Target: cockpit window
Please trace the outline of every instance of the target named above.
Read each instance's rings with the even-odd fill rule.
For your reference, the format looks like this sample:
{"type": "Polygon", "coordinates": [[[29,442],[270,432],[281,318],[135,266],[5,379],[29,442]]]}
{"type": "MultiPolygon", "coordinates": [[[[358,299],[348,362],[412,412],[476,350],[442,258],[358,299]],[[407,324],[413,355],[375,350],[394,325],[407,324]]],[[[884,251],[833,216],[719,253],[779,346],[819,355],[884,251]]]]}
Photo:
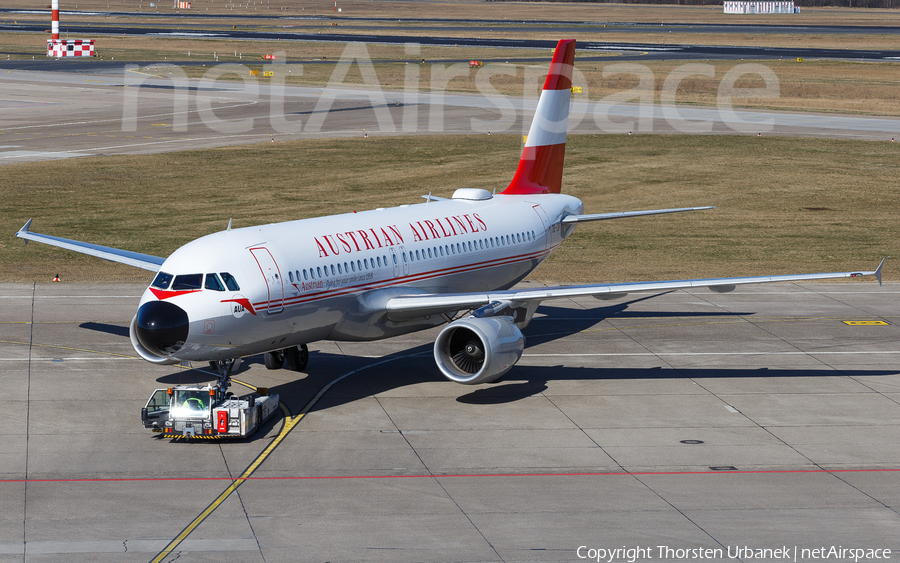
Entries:
{"type": "Polygon", "coordinates": [[[203,274],[184,274],[176,276],[171,288],[173,290],[189,290],[200,289],[202,285],[203,274]]]}
{"type": "Polygon", "coordinates": [[[206,289],[218,291],[224,291],[225,289],[219,280],[215,273],[206,274],[206,278],[204,287],[206,289]]]}
{"type": "Polygon", "coordinates": [[[159,272],[150,286],[162,289],[167,289],[172,280],[173,276],[170,274],[162,272],[159,272]]]}
{"type": "Polygon", "coordinates": [[[240,288],[235,278],[229,273],[224,272],[219,274],[220,275],[226,286],[229,290],[234,291],[239,291],[240,288]]]}

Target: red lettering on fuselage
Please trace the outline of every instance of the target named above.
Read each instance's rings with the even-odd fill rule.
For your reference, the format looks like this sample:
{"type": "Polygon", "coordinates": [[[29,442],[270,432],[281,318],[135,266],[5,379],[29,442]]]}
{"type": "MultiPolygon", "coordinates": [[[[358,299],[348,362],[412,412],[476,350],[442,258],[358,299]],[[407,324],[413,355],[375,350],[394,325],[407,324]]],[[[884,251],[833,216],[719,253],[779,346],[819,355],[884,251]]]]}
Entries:
{"type": "Polygon", "coordinates": [[[412,223],[409,223],[410,227],[412,230],[414,235],[413,242],[422,241],[426,240],[425,238],[420,235],[418,231],[412,223]]]}
{"type": "Polygon", "coordinates": [[[441,238],[440,235],[435,228],[433,223],[428,220],[424,220],[425,224],[430,228],[431,233],[435,239],[441,238]]]}
{"type": "Polygon", "coordinates": [[[343,233],[349,236],[352,240],[355,246],[356,246],[356,250],[359,251],[361,250],[352,231],[348,231],[350,232],[343,233]]]}
{"type": "Polygon", "coordinates": [[[326,242],[329,246],[330,250],[331,249],[332,253],[336,255],[339,254],[339,250],[336,250],[330,239],[328,238],[332,236],[333,235],[325,235],[324,237],[326,242]]]}
{"type": "MultiPolygon", "coordinates": [[[[404,243],[404,234],[397,225],[385,225],[385,226],[318,236],[313,238],[320,258],[340,255],[342,250],[345,254],[370,250],[387,246],[393,246],[404,243]]],[[[477,213],[459,215],[407,223],[412,233],[412,242],[420,242],[479,232],[487,230],[487,226],[477,213]]]]}
{"type": "Polygon", "coordinates": [[[337,239],[341,242],[342,246],[345,248],[345,252],[349,252],[348,253],[352,251],[352,249],[348,242],[347,242],[343,236],[343,233],[337,233],[336,235],[337,239]]]}
{"type": "Polygon", "coordinates": [[[369,231],[371,231],[372,234],[378,244],[378,247],[381,248],[382,246],[382,244],[373,228],[370,228],[369,231]]]}
{"type": "MultiPolygon", "coordinates": [[[[468,231],[463,223],[458,216],[453,216],[452,218],[454,222],[456,222],[460,228],[461,232],[464,234],[468,233],[468,231]]],[[[452,222],[451,225],[452,227],[452,222]]]]}
{"type": "Polygon", "coordinates": [[[360,235],[362,238],[364,243],[367,250],[371,249],[375,248],[369,240],[367,233],[365,231],[359,230],[361,231],[357,231],[360,235]]]}
{"type": "Polygon", "coordinates": [[[319,257],[326,257],[329,255],[322,244],[316,236],[314,239],[317,246],[319,250],[319,257]]]}
{"type": "Polygon", "coordinates": [[[440,220],[441,219],[435,219],[435,220],[440,227],[445,237],[449,237],[450,235],[446,230],[440,220]]]}

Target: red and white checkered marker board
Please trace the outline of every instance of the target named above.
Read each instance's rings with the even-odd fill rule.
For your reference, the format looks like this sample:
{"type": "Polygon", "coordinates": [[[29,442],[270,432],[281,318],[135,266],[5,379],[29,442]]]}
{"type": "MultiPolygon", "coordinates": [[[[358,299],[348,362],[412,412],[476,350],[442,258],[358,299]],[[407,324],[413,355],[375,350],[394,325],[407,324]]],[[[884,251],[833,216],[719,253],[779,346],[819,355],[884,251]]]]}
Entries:
{"type": "Polygon", "coordinates": [[[69,57],[94,56],[94,40],[90,40],[70,39],[66,40],[60,39],[51,39],[47,41],[47,57],[69,57]]]}

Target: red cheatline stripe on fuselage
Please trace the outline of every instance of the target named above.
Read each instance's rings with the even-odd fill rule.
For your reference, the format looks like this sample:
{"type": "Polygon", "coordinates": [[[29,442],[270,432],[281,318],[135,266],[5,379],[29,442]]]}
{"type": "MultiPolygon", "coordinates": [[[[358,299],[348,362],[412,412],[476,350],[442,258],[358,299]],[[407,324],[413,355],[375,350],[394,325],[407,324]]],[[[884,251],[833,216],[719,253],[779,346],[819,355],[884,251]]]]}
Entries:
{"type": "MultiPolygon", "coordinates": [[[[542,251],[540,252],[492,261],[488,261],[410,275],[358,285],[348,287],[337,290],[328,290],[307,295],[289,298],[284,300],[284,306],[295,305],[323,299],[327,299],[374,289],[378,289],[386,287],[407,285],[408,283],[479,270],[488,267],[495,267],[545,257],[551,251],[542,251]]],[[[268,301],[262,301],[255,304],[258,309],[268,306],[268,301]]]]}
{"type": "MultiPolygon", "coordinates": [[[[388,287],[405,285],[412,282],[479,270],[488,267],[495,267],[544,258],[552,252],[559,245],[556,245],[548,249],[526,254],[474,263],[399,277],[333,290],[328,290],[311,294],[284,299],[283,306],[289,306],[356,293],[363,291],[388,287]]],[[[268,301],[261,301],[253,304],[258,310],[268,307],[268,301]]]]}
{"type": "Polygon", "coordinates": [[[249,311],[252,315],[256,316],[257,314],[253,307],[249,301],[249,299],[243,298],[235,299],[222,300],[221,303],[225,303],[234,302],[239,304],[249,311]]]}

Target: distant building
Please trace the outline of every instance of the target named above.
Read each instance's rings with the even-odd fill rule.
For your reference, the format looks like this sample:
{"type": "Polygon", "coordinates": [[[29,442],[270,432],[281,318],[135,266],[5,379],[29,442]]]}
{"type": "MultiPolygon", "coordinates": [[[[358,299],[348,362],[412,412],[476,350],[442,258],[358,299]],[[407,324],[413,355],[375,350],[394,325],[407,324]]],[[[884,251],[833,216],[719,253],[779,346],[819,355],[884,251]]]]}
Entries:
{"type": "Polygon", "coordinates": [[[724,0],[724,13],[729,14],[786,14],[799,12],[799,7],[795,7],[794,1],[759,1],[737,0],[724,0]]]}

